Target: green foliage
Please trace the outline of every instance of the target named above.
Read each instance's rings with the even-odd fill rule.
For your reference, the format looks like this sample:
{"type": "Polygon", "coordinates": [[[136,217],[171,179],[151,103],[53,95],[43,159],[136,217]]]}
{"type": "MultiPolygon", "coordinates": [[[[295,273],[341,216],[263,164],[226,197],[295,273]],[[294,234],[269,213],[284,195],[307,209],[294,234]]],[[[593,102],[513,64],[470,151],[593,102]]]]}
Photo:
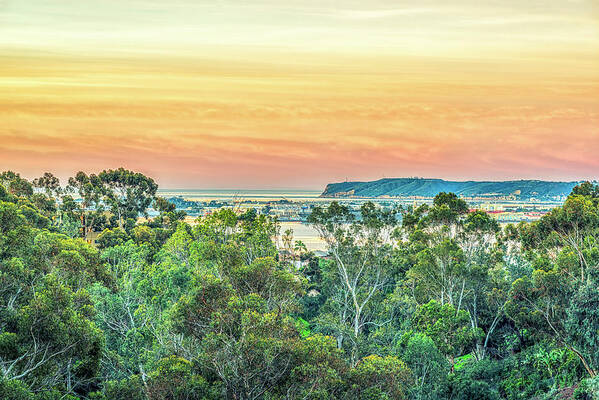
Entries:
{"type": "Polygon", "coordinates": [[[573,398],[576,400],[599,400],[599,377],[594,378],[588,379],[583,380],[575,391],[573,398]]]}
{"type": "Polygon", "coordinates": [[[129,241],[129,236],[126,231],[120,228],[112,229],[106,229],[101,232],[98,236],[96,240],[99,248],[101,249],[118,246],[124,244],[128,239],[129,241]]]}
{"type": "Polygon", "coordinates": [[[397,399],[399,400],[408,398],[408,390],[412,383],[412,377],[410,369],[398,358],[394,356],[381,357],[376,355],[371,355],[362,359],[350,373],[349,379],[350,389],[350,397],[364,400],[385,399],[397,399]]]}
{"type": "Polygon", "coordinates": [[[224,208],[190,224],[182,222],[184,214],[163,198],[155,198],[156,186],[152,179],[121,168],[95,174],[76,173],[65,190],[50,172],[31,183],[10,171],[0,174],[0,398],[12,400],[109,400],[221,399],[242,400],[415,399],[520,399],[597,398],[599,310],[599,189],[587,182],[576,187],[564,204],[535,223],[503,228],[485,212],[470,212],[467,204],[453,193],[438,193],[431,206],[403,209],[399,225],[397,211],[365,202],[358,215],[340,202],[316,208],[309,218],[327,244],[329,255],[318,259],[288,231],[282,236],[283,249],[276,247],[280,232],[278,222],[253,210],[242,213],[224,208]],[[152,203],[160,216],[138,221],[152,203]],[[292,262],[299,258],[308,264],[298,270],[292,262]],[[90,240],[101,231],[93,246],[90,240]]]}
{"type": "Polygon", "coordinates": [[[150,374],[146,392],[148,400],[160,400],[164,399],[181,400],[200,400],[217,399],[217,393],[206,381],[203,377],[194,373],[190,362],[180,357],[170,356],[159,361],[156,369],[150,374]]]}
{"type": "Polygon", "coordinates": [[[585,373],[578,358],[570,351],[545,342],[543,342],[532,346],[504,360],[501,373],[501,381],[499,385],[501,392],[509,399],[527,399],[547,393],[556,388],[572,386],[585,373]]]}
{"type": "Polygon", "coordinates": [[[449,304],[442,305],[432,299],[430,302],[419,307],[414,317],[414,324],[415,328],[421,331],[431,338],[440,352],[446,356],[453,363],[454,358],[465,354],[471,350],[475,342],[476,337],[482,333],[476,330],[471,327],[469,318],[467,312],[463,311],[457,311],[454,307],[449,304]]]}
{"type": "Polygon", "coordinates": [[[0,398],[7,400],[34,400],[35,396],[32,392],[28,390],[27,386],[20,381],[16,380],[8,380],[4,378],[0,378],[0,398]]]}
{"type": "Polygon", "coordinates": [[[0,336],[1,349],[0,358],[5,365],[4,377],[13,380],[19,379],[27,383],[28,387],[38,390],[53,388],[47,382],[61,382],[69,388],[84,392],[89,390],[89,385],[97,375],[103,344],[102,334],[89,319],[93,313],[90,300],[85,291],[74,292],[68,287],[63,285],[55,275],[50,274],[45,276],[33,296],[20,307],[2,318],[4,323],[3,332],[0,336]]]}
{"type": "Polygon", "coordinates": [[[8,201],[10,198],[10,196],[7,190],[3,184],[0,184],[0,201],[8,201]]]}
{"type": "Polygon", "coordinates": [[[411,398],[418,400],[430,399],[430,400],[443,398],[446,390],[447,382],[447,375],[449,371],[449,364],[443,355],[437,348],[433,340],[424,334],[420,333],[411,334],[404,347],[400,353],[402,358],[410,369],[414,379],[414,384],[411,389],[411,398]]]}
{"type": "Polygon", "coordinates": [[[586,284],[578,289],[570,300],[566,315],[565,327],[568,343],[579,350],[587,360],[591,369],[599,372],[599,274],[589,279],[586,284]]]}
{"type": "Polygon", "coordinates": [[[346,380],[349,369],[343,358],[343,353],[338,349],[334,338],[317,334],[309,337],[299,342],[294,352],[296,363],[283,387],[287,387],[292,399],[309,399],[314,400],[319,399],[342,398],[347,389],[346,380]]]}
{"type": "Polygon", "coordinates": [[[90,400],[146,400],[145,389],[141,378],[137,375],[132,375],[124,380],[109,380],[104,383],[102,391],[92,392],[89,396],[90,400]]]}
{"type": "Polygon", "coordinates": [[[112,212],[118,221],[118,227],[123,228],[123,222],[129,218],[136,219],[139,214],[147,215],[147,209],[152,203],[158,187],[152,179],[141,174],[122,168],[115,170],[105,170],[98,174],[98,179],[102,186],[102,193],[106,202],[110,204],[112,212]]]}
{"type": "Polygon", "coordinates": [[[354,365],[364,354],[364,339],[368,333],[369,325],[386,322],[375,320],[376,306],[392,289],[396,275],[396,271],[392,256],[391,233],[396,222],[396,211],[382,209],[369,201],[361,206],[359,220],[354,221],[354,215],[350,213],[347,207],[333,201],[327,208],[315,207],[308,220],[318,231],[323,240],[327,243],[333,262],[323,264],[326,269],[322,272],[323,284],[327,296],[321,316],[316,320],[316,329],[322,333],[336,335],[340,347],[346,348],[354,365]]]}
{"type": "Polygon", "coordinates": [[[19,197],[27,197],[33,195],[33,188],[32,184],[25,179],[21,177],[19,173],[16,173],[12,171],[5,171],[0,174],[0,184],[12,195],[19,197]]]}
{"type": "Polygon", "coordinates": [[[456,221],[462,215],[468,212],[468,206],[466,202],[453,193],[440,192],[434,198],[433,203],[434,207],[430,208],[427,218],[432,223],[450,224],[456,221]]]}
{"type": "Polygon", "coordinates": [[[449,398],[461,400],[499,400],[501,397],[497,387],[499,379],[499,369],[497,363],[489,360],[484,360],[479,362],[467,364],[462,368],[449,376],[449,398]]]}
{"type": "Polygon", "coordinates": [[[302,318],[298,318],[296,321],[296,327],[298,331],[302,338],[305,338],[310,336],[311,335],[310,326],[308,322],[302,318]]]}

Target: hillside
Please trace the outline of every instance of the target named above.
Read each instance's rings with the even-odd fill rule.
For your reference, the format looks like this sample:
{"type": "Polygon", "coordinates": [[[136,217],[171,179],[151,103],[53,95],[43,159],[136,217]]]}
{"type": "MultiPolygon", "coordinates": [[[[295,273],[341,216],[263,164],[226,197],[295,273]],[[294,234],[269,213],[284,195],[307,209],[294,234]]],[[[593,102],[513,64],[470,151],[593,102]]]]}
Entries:
{"type": "Polygon", "coordinates": [[[374,181],[364,182],[348,182],[332,183],[327,185],[320,197],[341,197],[420,196],[431,197],[440,192],[452,192],[464,196],[475,196],[488,195],[507,196],[511,194],[515,194],[522,199],[534,198],[547,199],[557,196],[567,196],[578,182],[561,182],[534,180],[495,181],[448,181],[440,179],[414,178],[387,178],[374,181]]]}

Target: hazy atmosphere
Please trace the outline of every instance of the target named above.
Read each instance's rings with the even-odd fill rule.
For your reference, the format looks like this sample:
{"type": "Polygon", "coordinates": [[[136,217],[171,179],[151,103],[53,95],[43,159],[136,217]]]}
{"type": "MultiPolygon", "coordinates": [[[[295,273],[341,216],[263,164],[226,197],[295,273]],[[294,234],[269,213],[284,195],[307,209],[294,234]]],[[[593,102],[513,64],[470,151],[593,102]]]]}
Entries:
{"type": "Polygon", "coordinates": [[[599,150],[599,7],[596,1],[389,1],[297,1],[87,0],[0,0],[0,168],[14,168],[30,178],[43,169],[65,178],[78,169],[89,171],[122,166],[149,174],[163,187],[254,188],[268,187],[319,188],[332,181],[377,179],[386,176],[418,176],[460,179],[542,178],[571,180],[599,178],[599,150]]]}

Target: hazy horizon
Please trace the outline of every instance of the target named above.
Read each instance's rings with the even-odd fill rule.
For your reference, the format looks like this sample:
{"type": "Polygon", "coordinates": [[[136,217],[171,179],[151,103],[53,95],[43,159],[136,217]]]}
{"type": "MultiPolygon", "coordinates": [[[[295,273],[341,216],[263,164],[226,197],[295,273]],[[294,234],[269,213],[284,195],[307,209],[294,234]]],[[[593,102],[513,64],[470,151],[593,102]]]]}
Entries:
{"type": "MultiPolygon", "coordinates": [[[[333,180],[325,182],[320,186],[315,185],[302,187],[284,186],[250,186],[241,184],[235,187],[222,187],[214,186],[215,187],[202,186],[197,183],[190,183],[189,186],[176,186],[160,180],[155,180],[159,187],[158,192],[173,191],[191,191],[210,192],[212,191],[223,192],[250,191],[261,192],[275,191],[280,192],[288,191],[293,192],[322,192],[327,184],[346,182],[361,182],[376,181],[384,179],[408,179],[412,178],[423,179],[439,179],[447,181],[465,182],[466,181],[483,181],[492,182],[528,180],[550,181],[563,182],[580,182],[587,181],[596,182],[599,178],[585,177],[574,179],[567,179],[561,180],[542,177],[531,178],[481,179],[463,178],[449,179],[440,177],[424,176],[388,176],[375,178],[358,180],[359,179],[333,180]]],[[[45,172],[55,173],[51,168],[47,170],[41,170],[36,173],[22,174],[24,178],[32,180],[40,176],[45,172]]],[[[60,180],[62,186],[67,185],[69,176],[74,176],[78,170],[74,170],[71,174],[61,175],[56,175],[60,180]]],[[[83,170],[87,173],[97,173],[101,170],[83,170]]],[[[14,172],[22,173],[18,169],[14,172]]],[[[5,169],[12,169],[7,166],[5,169]]]]}
{"type": "MultiPolygon", "coordinates": [[[[222,192],[231,191],[231,192],[243,190],[254,191],[258,192],[263,191],[267,192],[270,191],[310,192],[321,192],[325,187],[307,187],[303,188],[293,187],[235,187],[196,187],[192,186],[186,187],[172,187],[167,185],[159,186],[159,191],[199,191],[203,192],[218,191],[222,192]]],[[[539,178],[507,179],[448,179],[432,177],[417,177],[417,179],[439,179],[447,181],[455,181],[459,182],[472,181],[487,181],[492,182],[528,180],[550,181],[571,182],[596,181],[598,179],[588,178],[584,178],[568,180],[556,180],[539,178]]],[[[386,179],[409,179],[415,177],[401,176],[395,177],[385,177],[359,181],[349,179],[347,182],[364,182],[381,180],[386,179]]],[[[332,181],[325,183],[325,186],[330,183],[338,183],[346,181],[332,181]]]]}

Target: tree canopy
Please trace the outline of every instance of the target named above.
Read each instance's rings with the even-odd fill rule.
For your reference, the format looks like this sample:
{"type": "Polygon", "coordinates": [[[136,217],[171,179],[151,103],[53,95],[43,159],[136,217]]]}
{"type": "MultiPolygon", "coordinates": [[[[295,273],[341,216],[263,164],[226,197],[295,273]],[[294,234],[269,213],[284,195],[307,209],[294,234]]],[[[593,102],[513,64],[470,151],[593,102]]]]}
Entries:
{"type": "Polygon", "coordinates": [[[356,399],[596,399],[599,393],[599,188],[587,182],[577,186],[563,204],[535,222],[501,227],[488,213],[473,210],[454,193],[440,193],[429,206],[401,209],[365,202],[358,211],[336,201],[314,208],[308,220],[326,242],[327,254],[318,258],[288,230],[281,235],[279,222],[255,209],[244,211],[224,208],[190,223],[184,221],[185,214],[157,194],[157,186],[151,178],[122,168],[93,174],[78,172],[65,187],[49,172],[31,182],[12,171],[0,173],[0,398],[11,400],[152,400],[229,399],[233,400],[356,399]]]}

